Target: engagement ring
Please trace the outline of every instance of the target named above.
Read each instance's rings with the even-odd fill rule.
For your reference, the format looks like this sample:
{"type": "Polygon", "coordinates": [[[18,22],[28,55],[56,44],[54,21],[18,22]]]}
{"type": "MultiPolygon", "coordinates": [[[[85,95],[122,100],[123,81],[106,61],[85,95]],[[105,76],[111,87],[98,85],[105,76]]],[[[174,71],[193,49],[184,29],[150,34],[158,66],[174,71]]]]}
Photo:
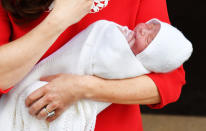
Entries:
{"type": "Polygon", "coordinates": [[[55,115],[55,111],[49,112],[46,108],[46,106],[44,109],[47,113],[47,117],[51,117],[55,115]]]}

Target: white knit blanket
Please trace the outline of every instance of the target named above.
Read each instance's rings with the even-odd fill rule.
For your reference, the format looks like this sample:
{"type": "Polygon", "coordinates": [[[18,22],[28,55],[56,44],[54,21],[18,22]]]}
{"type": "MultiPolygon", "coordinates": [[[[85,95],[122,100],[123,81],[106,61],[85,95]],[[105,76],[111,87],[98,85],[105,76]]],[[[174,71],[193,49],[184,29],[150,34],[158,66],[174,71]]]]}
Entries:
{"type": "Polygon", "coordinates": [[[47,84],[47,82],[39,81],[41,77],[62,73],[69,73],[83,75],[95,75],[103,78],[112,79],[120,79],[133,77],[148,73],[150,73],[135,56],[131,50],[125,37],[118,29],[116,24],[112,22],[101,20],[91,25],[76,36],[57,51],[36,65],[30,73],[6,95],[3,95],[0,101],[0,130],[3,131],[93,131],[95,126],[96,118],[99,113],[112,103],[106,103],[87,100],[81,100],[69,108],[57,119],[49,124],[42,120],[38,120],[30,115],[26,106],[25,108],[25,98],[33,91],[47,84]]]}

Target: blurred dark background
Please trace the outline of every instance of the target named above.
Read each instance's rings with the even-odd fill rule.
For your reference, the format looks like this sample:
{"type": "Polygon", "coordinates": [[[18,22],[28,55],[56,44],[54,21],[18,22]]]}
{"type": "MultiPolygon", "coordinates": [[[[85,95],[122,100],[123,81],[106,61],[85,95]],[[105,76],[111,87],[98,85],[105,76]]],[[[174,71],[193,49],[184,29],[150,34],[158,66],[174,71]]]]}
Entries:
{"type": "Polygon", "coordinates": [[[186,72],[186,78],[187,84],[183,87],[181,96],[179,100],[175,103],[170,104],[162,109],[158,110],[152,110],[145,106],[141,107],[143,113],[167,114],[185,115],[206,116],[206,80],[204,75],[206,72],[205,70],[206,64],[203,52],[206,53],[206,45],[205,47],[206,41],[206,21],[203,20],[206,18],[206,5],[203,0],[201,1],[195,0],[197,1],[191,0],[167,0],[168,9],[170,20],[172,25],[176,27],[183,32],[186,37],[193,43],[193,48],[194,50],[192,56],[189,61],[187,61],[184,65],[186,72]]]}

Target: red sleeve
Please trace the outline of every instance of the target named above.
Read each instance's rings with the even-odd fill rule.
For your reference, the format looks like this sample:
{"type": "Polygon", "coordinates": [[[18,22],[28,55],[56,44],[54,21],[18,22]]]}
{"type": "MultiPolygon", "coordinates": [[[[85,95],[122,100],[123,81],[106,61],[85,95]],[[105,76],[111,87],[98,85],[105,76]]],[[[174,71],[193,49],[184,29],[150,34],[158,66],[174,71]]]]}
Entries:
{"type": "MultiPolygon", "coordinates": [[[[7,14],[4,9],[3,9],[1,4],[1,0],[0,1],[0,46],[9,42],[10,37],[11,33],[10,25],[9,20],[7,14]]],[[[4,93],[6,93],[11,89],[8,89],[4,91],[0,89],[0,95],[4,93]]]]}
{"type": "MultiPolygon", "coordinates": [[[[180,95],[182,86],[185,84],[185,73],[182,65],[181,67],[180,67],[172,72],[168,73],[160,74],[154,73],[148,74],[148,75],[154,82],[158,88],[161,98],[161,103],[159,104],[153,105],[149,105],[149,107],[154,108],[161,108],[170,103],[177,101],[180,95]]],[[[139,9],[136,21],[136,24],[141,22],[145,22],[149,20],[149,19],[156,18],[160,19],[160,20],[165,22],[170,23],[168,15],[167,8],[166,0],[141,0],[141,2],[139,6],[139,9]]]]}

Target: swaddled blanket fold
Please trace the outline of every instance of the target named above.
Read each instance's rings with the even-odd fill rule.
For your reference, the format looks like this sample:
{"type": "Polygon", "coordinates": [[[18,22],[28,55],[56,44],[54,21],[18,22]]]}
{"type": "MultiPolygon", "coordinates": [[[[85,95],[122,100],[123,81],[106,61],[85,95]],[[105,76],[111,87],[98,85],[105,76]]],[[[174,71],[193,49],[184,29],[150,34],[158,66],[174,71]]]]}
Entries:
{"type": "Polygon", "coordinates": [[[38,80],[42,77],[62,73],[69,73],[83,75],[95,75],[103,78],[112,79],[118,79],[134,77],[144,74],[149,73],[137,59],[131,50],[123,34],[120,32],[115,23],[102,20],[91,25],[76,36],[57,51],[36,65],[26,77],[12,89],[10,93],[1,97],[0,102],[0,126],[2,131],[93,131],[95,126],[96,118],[99,113],[112,103],[106,103],[87,100],[81,100],[69,108],[57,119],[49,124],[42,120],[43,121],[38,120],[30,115],[29,116],[28,110],[25,106],[25,98],[33,91],[47,84],[46,82],[38,80]]]}

